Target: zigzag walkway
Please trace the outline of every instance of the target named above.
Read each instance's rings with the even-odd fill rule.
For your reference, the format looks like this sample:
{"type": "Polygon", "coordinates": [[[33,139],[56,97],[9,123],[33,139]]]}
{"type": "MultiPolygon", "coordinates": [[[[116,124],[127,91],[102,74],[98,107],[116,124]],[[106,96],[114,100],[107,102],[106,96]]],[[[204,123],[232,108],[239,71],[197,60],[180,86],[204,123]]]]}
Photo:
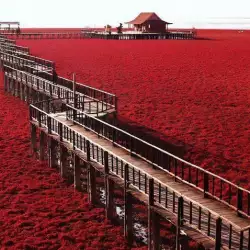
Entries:
{"type": "MultiPolygon", "coordinates": [[[[150,210],[154,211],[169,220],[177,226],[177,241],[181,229],[190,237],[203,244],[206,249],[250,249],[250,222],[249,218],[250,212],[250,192],[220,177],[202,169],[150,144],[95,117],[90,113],[94,108],[94,113],[103,115],[108,106],[116,109],[112,95],[108,96],[100,92],[101,100],[95,98],[98,91],[94,91],[95,95],[89,93],[88,97],[82,98],[82,93],[64,86],[56,85],[47,80],[25,71],[25,60],[21,62],[22,70],[15,68],[21,59],[11,59],[11,56],[2,54],[0,58],[2,64],[4,64],[5,90],[13,94],[33,103],[30,107],[30,122],[48,135],[48,137],[53,137],[60,145],[68,144],[71,151],[78,154],[90,164],[99,168],[111,178],[120,180],[125,184],[124,188],[140,199],[146,202],[150,210]],[[37,92],[47,96],[46,100],[38,101],[37,92]],[[90,101],[94,103],[90,108],[85,108],[90,101]],[[62,100],[57,108],[58,100],[62,100]],[[227,194],[223,191],[228,188],[227,194]],[[100,104],[104,109],[100,108],[100,104]]],[[[149,233],[149,249],[159,249],[156,233],[158,228],[154,225],[154,238],[149,233]],[[150,248],[152,241],[154,247],[150,248]]],[[[149,217],[150,223],[155,223],[150,212],[149,217]]],[[[64,163],[61,157],[60,163],[62,168],[64,163]]],[[[84,92],[89,91],[85,85],[84,92]]],[[[32,144],[34,139],[32,131],[32,144]]],[[[75,175],[75,180],[80,176],[75,175]]]]}

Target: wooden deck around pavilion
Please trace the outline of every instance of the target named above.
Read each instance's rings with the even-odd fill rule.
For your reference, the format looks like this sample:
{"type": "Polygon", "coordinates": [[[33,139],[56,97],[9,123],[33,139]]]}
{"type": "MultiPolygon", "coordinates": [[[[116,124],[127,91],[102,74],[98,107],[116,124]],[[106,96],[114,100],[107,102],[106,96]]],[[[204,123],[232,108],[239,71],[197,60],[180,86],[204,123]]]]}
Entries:
{"type": "Polygon", "coordinates": [[[83,32],[83,37],[86,38],[102,39],[121,40],[164,40],[168,39],[185,40],[192,40],[196,38],[196,35],[192,32],[176,32],[156,33],[151,33],[125,32],[121,34],[115,33],[114,32],[110,34],[103,32],[83,32]]]}

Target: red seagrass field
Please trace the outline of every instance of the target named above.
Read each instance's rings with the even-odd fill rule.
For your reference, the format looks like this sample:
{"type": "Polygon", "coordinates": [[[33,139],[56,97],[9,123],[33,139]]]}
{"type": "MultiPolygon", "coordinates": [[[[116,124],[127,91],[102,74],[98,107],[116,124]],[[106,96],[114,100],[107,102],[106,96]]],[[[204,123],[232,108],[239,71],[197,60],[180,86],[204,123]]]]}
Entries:
{"type": "Polygon", "coordinates": [[[144,130],[153,129],[153,134],[184,148],[183,157],[194,163],[212,171],[240,185],[250,188],[248,181],[249,175],[250,151],[250,72],[248,66],[250,62],[250,31],[198,30],[198,37],[210,38],[203,40],[140,40],[136,41],[94,40],[19,40],[18,44],[30,47],[33,54],[56,62],[58,74],[70,78],[75,71],[78,81],[111,92],[117,95],[119,99],[119,119],[142,125],[144,130]]]}

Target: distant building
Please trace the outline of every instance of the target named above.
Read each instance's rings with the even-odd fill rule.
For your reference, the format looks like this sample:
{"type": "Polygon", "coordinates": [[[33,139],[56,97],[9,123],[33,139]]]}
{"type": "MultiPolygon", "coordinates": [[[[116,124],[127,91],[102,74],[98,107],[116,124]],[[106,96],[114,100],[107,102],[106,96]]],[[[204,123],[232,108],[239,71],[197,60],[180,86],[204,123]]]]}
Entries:
{"type": "Polygon", "coordinates": [[[165,21],[164,21],[160,18],[153,12],[144,12],[142,13],[141,13],[133,20],[129,22],[127,22],[125,23],[130,25],[130,24],[134,26],[135,30],[143,32],[154,33],[165,33],[168,29],[168,25],[173,24],[165,21]]]}

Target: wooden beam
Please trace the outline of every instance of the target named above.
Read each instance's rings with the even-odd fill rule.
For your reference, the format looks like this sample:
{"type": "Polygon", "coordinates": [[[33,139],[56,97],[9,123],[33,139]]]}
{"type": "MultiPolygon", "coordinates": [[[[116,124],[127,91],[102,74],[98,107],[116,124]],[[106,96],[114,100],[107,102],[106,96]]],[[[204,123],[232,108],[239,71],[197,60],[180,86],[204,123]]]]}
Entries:
{"type": "Polygon", "coordinates": [[[184,202],[183,197],[179,197],[178,200],[178,213],[177,217],[176,234],[176,250],[180,250],[180,232],[183,221],[183,210],[184,202]]]}
{"type": "Polygon", "coordinates": [[[44,131],[40,131],[40,145],[39,150],[40,148],[39,153],[39,159],[42,161],[46,160],[45,159],[45,135],[44,131]]]}
{"type": "Polygon", "coordinates": [[[160,218],[159,214],[154,211],[151,211],[152,215],[151,217],[152,219],[152,249],[155,250],[160,250],[160,245],[161,247],[160,240],[160,218]]]}
{"type": "Polygon", "coordinates": [[[152,250],[152,215],[151,206],[155,205],[154,204],[154,179],[150,178],[149,181],[149,188],[148,205],[148,250],[152,250]]]}
{"type": "Polygon", "coordinates": [[[132,194],[128,192],[128,175],[128,166],[126,163],[125,167],[124,184],[124,235],[127,241],[128,246],[131,247],[133,243],[133,226],[132,207],[132,194]]]}

